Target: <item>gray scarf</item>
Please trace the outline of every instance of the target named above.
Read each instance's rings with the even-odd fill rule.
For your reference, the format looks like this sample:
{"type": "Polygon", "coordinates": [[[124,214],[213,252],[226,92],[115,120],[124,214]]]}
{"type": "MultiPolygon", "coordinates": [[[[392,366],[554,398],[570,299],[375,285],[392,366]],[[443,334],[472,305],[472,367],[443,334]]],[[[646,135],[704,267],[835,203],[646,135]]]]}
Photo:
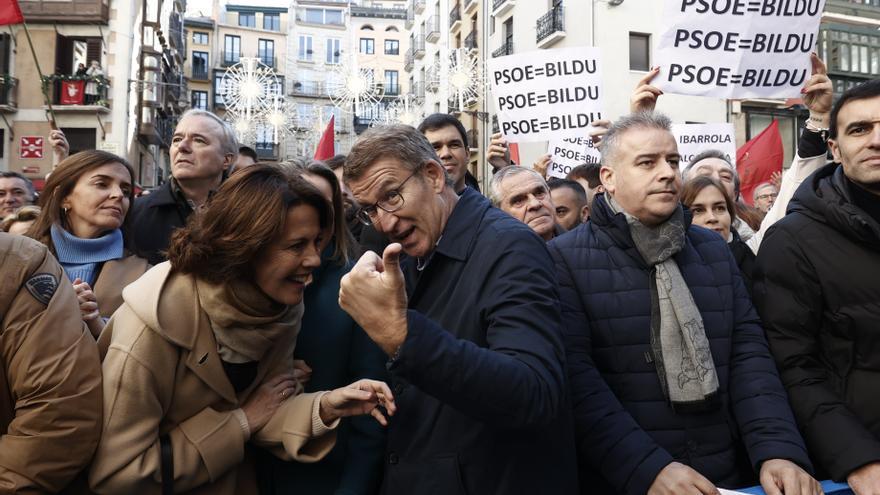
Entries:
{"type": "Polygon", "coordinates": [[[605,194],[612,211],[625,215],[636,249],[654,272],[654,278],[651,282],[652,307],[651,322],[651,345],[657,371],[663,391],[673,407],[680,410],[691,408],[701,409],[715,401],[719,384],[708,340],[700,313],[676,262],[671,258],[684,247],[685,239],[684,212],[680,204],[670,218],[658,226],[648,227],[622,209],[610,195],[605,194]]]}

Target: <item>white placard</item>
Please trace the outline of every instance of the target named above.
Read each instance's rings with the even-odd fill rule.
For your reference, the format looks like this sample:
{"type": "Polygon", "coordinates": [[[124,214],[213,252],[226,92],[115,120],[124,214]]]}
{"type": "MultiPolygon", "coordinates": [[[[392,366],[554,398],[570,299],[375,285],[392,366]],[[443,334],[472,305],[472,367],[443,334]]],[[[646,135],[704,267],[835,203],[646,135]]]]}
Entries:
{"type": "Polygon", "coordinates": [[[726,98],[785,98],[799,96],[799,91],[811,76],[810,53],[815,50],[821,14],[826,0],[665,0],[665,12],[662,24],[669,27],[660,37],[655,52],[661,71],[651,84],[668,93],[726,98]]]}
{"type": "Polygon", "coordinates": [[[576,166],[587,163],[600,163],[601,159],[601,154],[598,148],[594,147],[592,141],[589,137],[577,137],[573,138],[554,139],[549,141],[547,153],[551,158],[547,171],[548,175],[552,177],[565,178],[568,173],[576,166]]]}
{"type": "Polygon", "coordinates": [[[736,143],[734,125],[729,123],[716,123],[712,124],[673,124],[672,130],[678,144],[678,151],[681,156],[680,169],[684,168],[696,154],[708,150],[719,150],[727,154],[731,163],[735,166],[736,162],[736,143]]]}
{"type": "Polygon", "coordinates": [[[602,118],[602,100],[600,50],[590,47],[574,47],[552,50],[540,50],[491,59],[486,63],[500,129],[506,140],[513,143],[543,141],[560,138],[585,136],[592,122],[602,118]]]}

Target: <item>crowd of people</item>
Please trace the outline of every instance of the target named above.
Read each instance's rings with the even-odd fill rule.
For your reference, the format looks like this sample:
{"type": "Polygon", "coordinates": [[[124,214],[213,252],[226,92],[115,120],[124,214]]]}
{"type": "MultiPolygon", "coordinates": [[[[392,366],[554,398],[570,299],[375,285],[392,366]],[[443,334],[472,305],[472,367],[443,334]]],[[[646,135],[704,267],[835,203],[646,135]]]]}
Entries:
{"type": "Polygon", "coordinates": [[[533,166],[510,163],[503,137],[495,135],[484,159],[496,169],[483,194],[468,168],[470,158],[464,126],[452,115],[432,114],[416,128],[399,125],[369,128],[346,156],[265,165],[211,112],[190,109],[178,122],[171,143],[171,178],[149,194],[135,198],[135,173],[125,159],[96,149],[67,156],[63,136],[52,135],[59,160],[39,197],[28,179],[14,172],[0,173],[0,273],[7,282],[0,292],[0,492],[140,493],[475,494],[719,494],[718,489],[760,485],[768,495],[819,495],[823,478],[847,482],[856,495],[880,494],[880,403],[870,391],[880,384],[880,353],[875,355],[880,306],[880,80],[869,81],[834,97],[823,63],[814,56],[812,77],[801,91],[809,114],[791,167],[753,192],[754,208],[743,204],[737,171],[726,154],[710,149],[682,164],[669,119],[654,110],[661,93],[648,73],[632,94],[630,115],[598,124],[591,138],[602,151],[602,163],[576,166],[565,179],[546,178],[546,156],[533,166]]]}

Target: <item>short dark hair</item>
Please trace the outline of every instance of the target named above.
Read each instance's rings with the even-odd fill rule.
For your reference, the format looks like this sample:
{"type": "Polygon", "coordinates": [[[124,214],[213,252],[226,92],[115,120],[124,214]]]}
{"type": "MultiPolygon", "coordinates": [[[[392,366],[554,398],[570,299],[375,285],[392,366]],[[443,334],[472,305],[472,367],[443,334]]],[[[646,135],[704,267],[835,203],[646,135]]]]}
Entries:
{"type": "Polygon", "coordinates": [[[461,137],[463,144],[467,145],[468,141],[466,131],[462,123],[455,117],[449,114],[435,113],[425,118],[418,126],[418,131],[423,134],[428,131],[432,131],[444,128],[450,126],[454,126],[458,131],[461,137]]]}
{"type": "Polygon", "coordinates": [[[555,177],[548,180],[548,185],[551,191],[561,188],[568,188],[572,190],[577,197],[579,203],[583,205],[587,203],[587,195],[585,190],[581,184],[573,180],[557,178],[555,177]]]}
{"type": "Polygon", "coordinates": [[[205,208],[196,215],[191,215],[186,226],[173,232],[167,258],[175,270],[197,276],[211,283],[224,283],[236,280],[250,280],[253,276],[253,263],[273,241],[283,234],[289,209],[301,205],[308,205],[318,211],[320,227],[326,230],[332,223],[333,213],[329,204],[317,189],[297,174],[289,173],[276,166],[256,164],[232,175],[207,202],[205,208]]]}
{"type": "Polygon", "coordinates": [[[241,145],[238,150],[238,154],[250,157],[255,161],[253,162],[258,162],[259,160],[258,156],[255,150],[252,147],[241,145]]]}
{"type": "Polygon", "coordinates": [[[837,119],[839,113],[843,106],[850,101],[866,99],[880,96],[880,79],[874,79],[853,87],[844,92],[834,104],[831,111],[830,118],[829,138],[836,139],[838,130],[837,119]]]}
{"type": "Polygon", "coordinates": [[[346,158],[346,154],[337,154],[330,158],[323,161],[324,164],[332,170],[334,171],[344,166],[346,158]]]}
{"type": "Polygon", "coordinates": [[[571,170],[566,176],[567,180],[575,181],[577,179],[581,179],[586,180],[590,188],[595,189],[601,185],[600,173],[601,165],[600,163],[588,163],[579,165],[571,169],[571,170]]]}
{"type": "Polygon", "coordinates": [[[34,201],[36,198],[36,192],[33,184],[31,180],[22,174],[17,172],[11,171],[0,171],[0,178],[14,178],[21,179],[25,184],[29,192],[31,197],[31,201],[34,201]]]}

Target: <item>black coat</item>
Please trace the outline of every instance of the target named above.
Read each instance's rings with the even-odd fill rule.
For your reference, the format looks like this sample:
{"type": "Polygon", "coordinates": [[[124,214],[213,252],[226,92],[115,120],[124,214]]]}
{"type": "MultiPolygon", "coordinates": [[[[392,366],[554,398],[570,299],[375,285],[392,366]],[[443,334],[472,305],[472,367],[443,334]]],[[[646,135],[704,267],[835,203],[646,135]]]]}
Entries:
{"type": "Polygon", "coordinates": [[[557,286],[546,244],[527,226],[495,208],[477,192],[468,188],[461,196],[426,267],[418,272],[415,258],[402,260],[409,299],[408,334],[390,368],[398,409],[390,424],[383,493],[387,495],[449,495],[574,494],[577,490],[574,447],[566,382],[557,286]]]}
{"type": "Polygon", "coordinates": [[[131,214],[129,233],[133,251],[139,256],[148,260],[150,264],[155,265],[167,260],[163,252],[168,249],[172,232],[176,229],[185,226],[188,218],[193,211],[186,201],[176,196],[172,191],[172,181],[168,181],[148,195],[136,199],[131,214]]]}
{"type": "Polygon", "coordinates": [[[742,239],[736,231],[732,230],[733,239],[728,244],[742,276],[747,290],[751,297],[753,293],[753,276],[756,257],[754,253],[751,249],[742,239]]]}
{"type": "Polygon", "coordinates": [[[870,462],[880,461],[880,290],[880,223],[853,203],[853,185],[846,179],[840,166],[832,164],[819,169],[799,187],[788,207],[788,214],[769,230],[760,248],[755,272],[755,300],[764,322],[770,343],[797,418],[813,457],[821,469],[837,480],[844,480],[852,470],[870,462]]]}
{"type": "MultiPolygon", "coordinates": [[[[747,486],[757,481],[755,475],[763,461],[775,458],[790,459],[810,471],[811,466],[757,316],[727,243],[716,233],[697,226],[688,226],[684,248],[673,256],[701,314],[719,380],[720,407],[703,413],[674,411],[662,391],[650,345],[652,271],[635,249],[624,214],[612,214],[603,195],[596,195],[589,222],[550,242],[559,280],[581,477],[581,491],[585,494],[622,493],[644,495],[662,468],[674,460],[689,465],[717,485],[729,488],[747,486]]],[[[686,212],[686,223],[690,225],[690,213],[686,212]]]]}

